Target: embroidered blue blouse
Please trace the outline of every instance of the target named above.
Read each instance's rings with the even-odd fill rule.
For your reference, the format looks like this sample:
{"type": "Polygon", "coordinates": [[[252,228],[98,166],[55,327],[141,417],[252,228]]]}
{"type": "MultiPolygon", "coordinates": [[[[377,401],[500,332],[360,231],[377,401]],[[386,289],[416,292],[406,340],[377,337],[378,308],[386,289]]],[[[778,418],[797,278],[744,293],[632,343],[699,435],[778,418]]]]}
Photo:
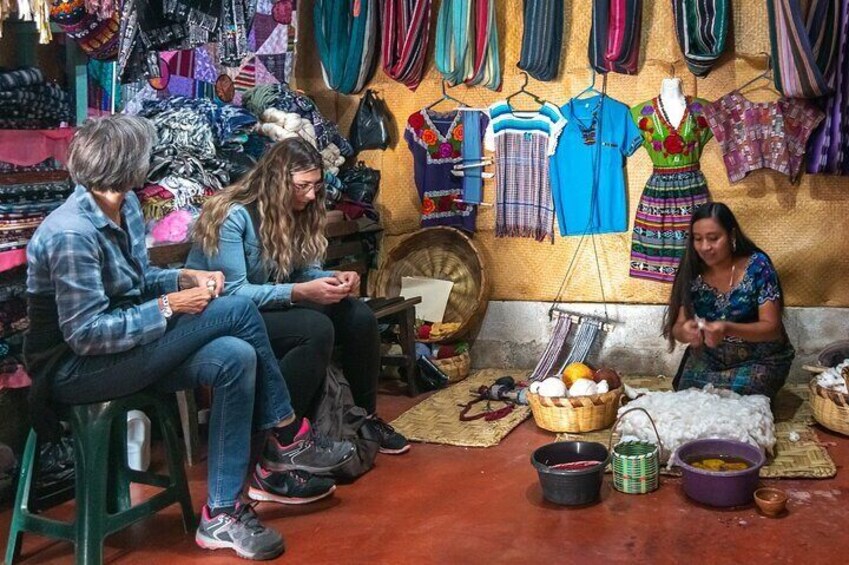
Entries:
{"type": "Polygon", "coordinates": [[[691,284],[691,294],[696,315],[709,321],[722,320],[738,323],[750,323],[758,320],[758,308],[767,302],[781,300],[777,273],[766,255],[760,252],[754,252],[749,259],[743,277],[736,286],[726,293],[721,292],[706,283],[700,275],[691,284]]]}
{"type": "Polygon", "coordinates": [[[242,205],[234,204],[220,229],[218,253],[212,256],[205,255],[199,244],[195,243],[187,259],[187,268],[223,272],[225,279],[224,295],[240,295],[252,299],[259,308],[279,306],[288,306],[292,304],[291,295],[295,283],[308,281],[323,277],[333,276],[333,271],[323,271],[318,263],[307,268],[294,271],[285,283],[274,283],[271,279],[271,272],[262,259],[261,243],[248,210],[242,205]]]}

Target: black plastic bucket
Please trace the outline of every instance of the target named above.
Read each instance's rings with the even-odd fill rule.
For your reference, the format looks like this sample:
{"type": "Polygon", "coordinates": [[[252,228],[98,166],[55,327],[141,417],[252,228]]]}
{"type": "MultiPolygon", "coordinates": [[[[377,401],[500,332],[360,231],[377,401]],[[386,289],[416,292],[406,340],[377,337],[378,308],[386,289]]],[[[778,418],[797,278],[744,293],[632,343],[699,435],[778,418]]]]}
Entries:
{"type": "Polygon", "coordinates": [[[602,443],[579,441],[565,441],[548,444],[537,449],[531,457],[531,462],[538,472],[540,482],[545,499],[556,504],[573,506],[590,504],[599,501],[604,472],[610,457],[607,449],[602,443]],[[578,461],[601,461],[598,465],[586,469],[576,470],[551,469],[553,465],[578,461]]]}

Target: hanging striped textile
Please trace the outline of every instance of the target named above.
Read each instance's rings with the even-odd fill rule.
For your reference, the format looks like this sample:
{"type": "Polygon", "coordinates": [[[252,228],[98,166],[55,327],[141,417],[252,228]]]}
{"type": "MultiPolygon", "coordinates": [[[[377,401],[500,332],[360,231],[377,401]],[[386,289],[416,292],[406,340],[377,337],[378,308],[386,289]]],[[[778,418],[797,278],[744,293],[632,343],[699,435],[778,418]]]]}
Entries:
{"type": "Polygon", "coordinates": [[[343,94],[357,93],[363,89],[373,66],[378,36],[378,11],[377,0],[316,0],[314,7],[315,38],[321,61],[323,77],[328,88],[343,94]]]}
{"type": "Polygon", "coordinates": [[[570,315],[562,315],[557,317],[554,330],[545,350],[532,374],[529,378],[529,381],[540,381],[554,374],[555,365],[562,356],[572,323],[570,315]]]}
{"type": "Polygon", "coordinates": [[[437,18],[436,43],[436,67],[446,80],[453,86],[463,82],[471,86],[480,84],[492,90],[499,90],[502,80],[498,49],[498,36],[494,0],[443,0],[437,18]]]}
{"type": "Polygon", "coordinates": [[[592,25],[589,42],[588,53],[591,66],[599,73],[606,73],[610,71],[623,74],[636,74],[639,56],[641,28],[642,0],[593,0],[592,25]]]}
{"type": "Polygon", "coordinates": [[[775,81],[776,88],[787,97],[815,98],[832,93],[832,82],[837,52],[840,0],[809,0],[806,13],[800,0],[767,0],[775,81]]]}
{"type": "Polygon", "coordinates": [[[562,372],[565,367],[574,362],[584,362],[589,352],[595,341],[600,329],[600,324],[594,320],[582,320],[578,327],[569,355],[558,372],[562,372]]]}
{"type": "Polygon", "coordinates": [[[809,173],[817,173],[839,175],[849,175],[849,0],[841,0],[841,13],[838,28],[839,45],[833,85],[835,91],[825,102],[825,119],[811,137],[808,149],[808,162],[807,169],[809,173]]]}
{"type": "Polygon", "coordinates": [[[706,76],[725,49],[730,9],[729,0],[672,0],[677,39],[687,65],[690,70],[695,76],[702,77],[706,76]]]}
{"type": "Polygon", "coordinates": [[[523,20],[524,24],[520,60],[518,64],[519,68],[526,71],[537,80],[548,81],[555,79],[559,69],[562,44],[564,17],[564,7],[563,0],[524,0],[523,11],[523,20]]]}
{"type": "Polygon", "coordinates": [[[416,90],[422,78],[427,54],[432,0],[383,0],[382,44],[383,70],[391,78],[406,85],[409,89],[416,90]]]}

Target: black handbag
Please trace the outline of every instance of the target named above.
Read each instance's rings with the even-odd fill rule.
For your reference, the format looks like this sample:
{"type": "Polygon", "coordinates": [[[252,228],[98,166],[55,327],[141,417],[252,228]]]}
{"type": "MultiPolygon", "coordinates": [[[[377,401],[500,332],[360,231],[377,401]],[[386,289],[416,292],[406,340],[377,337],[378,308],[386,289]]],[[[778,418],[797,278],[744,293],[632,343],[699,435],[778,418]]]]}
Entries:
{"type": "Polygon", "coordinates": [[[359,152],[363,150],[376,149],[385,150],[389,144],[389,136],[388,129],[389,123],[388,114],[385,104],[374,95],[373,91],[369,89],[361,99],[350,130],[350,141],[355,151],[359,152]]]}
{"type": "Polygon", "coordinates": [[[353,168],[343,170],[337,175],[343,186],[342,190],[345,196],[356,202],[361,202],[369,204],[373,203],[377,194],[379,187],[381,175],[379,170],[368,167],[361,161],[356,164],[353,168]]]}

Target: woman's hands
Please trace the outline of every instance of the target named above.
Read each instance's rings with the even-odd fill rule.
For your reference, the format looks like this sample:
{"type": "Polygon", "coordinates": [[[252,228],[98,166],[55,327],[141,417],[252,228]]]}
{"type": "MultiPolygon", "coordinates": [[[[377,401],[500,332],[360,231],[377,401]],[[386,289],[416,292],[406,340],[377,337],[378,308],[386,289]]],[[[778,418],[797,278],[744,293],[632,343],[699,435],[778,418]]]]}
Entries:
{"type": "Polygon", "coordinates": [[[326,305],[337,303],[349,295],[351,291],[348,285],[343,283],[336,277],[322,277],[311,281],[295,284],[292,291],[292,302],[299,302],[303,301],[326,305]]]}
{"type": "Polygon", "coordinates": [[[174,314],[186,313],[187,314],[199,314],[206,308],[213,296],[211,291],[204,287],[197,287],[173,293],[167,295],[169,306],[174,314]]]}
{"type": "Polygon", "coordinates": [[[692,347],[700,348],[703,343],[703,337],[697,321],[692,318],[681,323],[680,330],[679,341],[686,343],[692,347]]]}
{"type": "Polygon", "coordinates": [[[339,271],[335,273],[335,278],[340,281],[341,284],[349,286],[349,295],[354,296],[358,293],[360,285],[360,277],[358,273],[351,271],[339,271]]]}
{"type": "Polygon", "coordinates": [[[211,293],[214,297],[218,297],[224,289],[224,274],[220,271],[205,271],[189,269],[181,269],[179,272],[179,289],[184,290],[198,288],[202,288],[211,293]]]}
{"type": "Polygon", "coordinates": [[[703,331],[704,333],[704,343],[709,347],[716,347],[723,341],[727,334],[727,324],[723,321],[714,321],[712,322],[705,322],[703,331]]]}

